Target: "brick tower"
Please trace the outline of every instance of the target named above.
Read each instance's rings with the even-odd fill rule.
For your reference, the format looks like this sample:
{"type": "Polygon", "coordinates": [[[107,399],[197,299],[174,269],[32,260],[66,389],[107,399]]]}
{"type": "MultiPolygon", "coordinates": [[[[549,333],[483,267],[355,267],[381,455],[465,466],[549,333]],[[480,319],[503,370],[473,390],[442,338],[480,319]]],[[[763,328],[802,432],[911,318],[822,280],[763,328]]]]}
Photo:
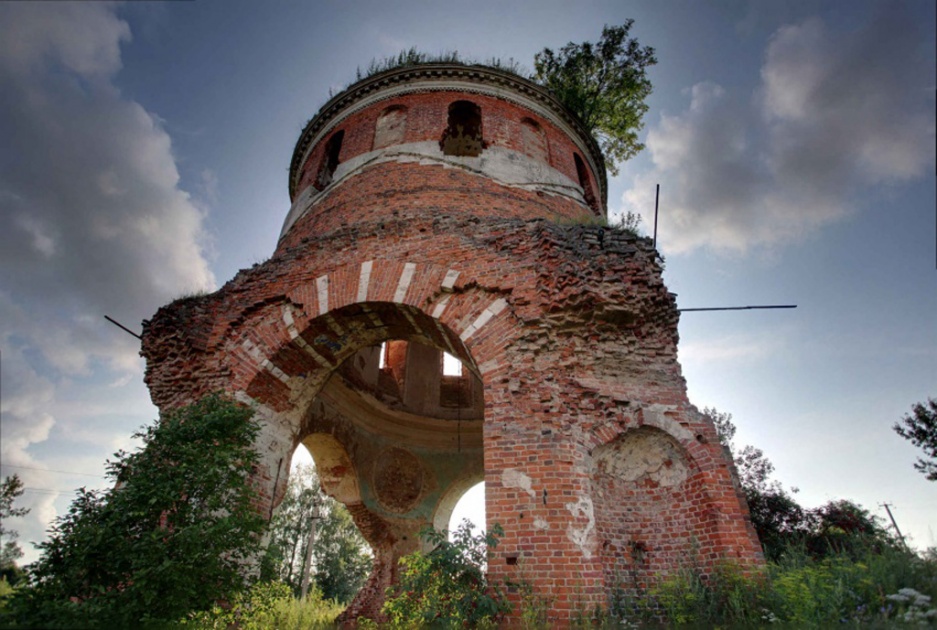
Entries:
{"type": "Polygon", "coordinates": [[[594,140],[550,93],[525,79],[493,69],[453,64],[430,64],[391,70],[359,81],[328,102],[308,124],[295,147],[289,177],[291,207],[272,259],[243,271],[214,294],[175,301],[145,323],[143,349],[152,399],[161,410],[188,403],[219,389],[254,407],[263,425],[256,482],[262,493],[258,509],[270,515],[285,491],[291,455],[300,442],[310,449],[325,490],[346,505],[374,552],[374,572],[345,615],[376,615],[386,587],[396,580],[398,558],[418,548],[423,525],[445,526],[463,491],[484,479],[488,527],[498,522],[506,534],[488,562],[492,578],[524,580],[551,602],[551,617],[563,624],[574,610],[604,605],[616,592],[641,590],[690,560],[706,567],[725,557],[745,564],[760,562],[760,548],[714,426],[689,403],[677,358],[678,313],[649,240],[597,224],[605,217],[606,184],[603,158],[594,140]],[[444,374],[443,352],[461,360],[461,373],[444,374]]]}

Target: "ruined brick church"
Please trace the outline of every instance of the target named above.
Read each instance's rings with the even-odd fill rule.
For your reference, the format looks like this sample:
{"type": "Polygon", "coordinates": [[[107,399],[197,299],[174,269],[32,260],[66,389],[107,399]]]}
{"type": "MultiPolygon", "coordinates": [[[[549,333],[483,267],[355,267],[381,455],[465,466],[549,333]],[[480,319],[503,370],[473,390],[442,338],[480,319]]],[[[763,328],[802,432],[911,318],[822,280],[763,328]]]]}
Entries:
{"type": "Polygon", "coordinates": [[[390,70],[359,81],[330,100],[306,126],[294,150],[289,176],[290,209],[272,258],[242,272],[213,294],[174,301],[145,323],[143,342],[147,381],[154,403],[164,411],[220,389],[254,408],[261,423],[258,509],[269,516],[285,493],[292,452],[302,443],[311,451],[325,491],[346,505],[374,552],[374,569],[346,616],[376,615],[401,556],[421,547],[418,532],[426,525],[446,527],[455,504],[469,487],[485,481],[487,525],[500,524],[505,534],[488,561],[492,579],[524,580],[549,599],[553,618],[567,620],[574,609],[604,605],[616,592],[641,590],[691,560],[706,568],[723,559],[757,564],[761,551],[731,467],[711,422],[690,405],[677,357],[678,311],[650,241],[603,225],[607,197],[604,159],[594,139],[547,90],[520,77],[494,69],[454,64],[429,64],[390,70]],[[443,373],[444,353],[461,361],[461,373],[443,373]]]}

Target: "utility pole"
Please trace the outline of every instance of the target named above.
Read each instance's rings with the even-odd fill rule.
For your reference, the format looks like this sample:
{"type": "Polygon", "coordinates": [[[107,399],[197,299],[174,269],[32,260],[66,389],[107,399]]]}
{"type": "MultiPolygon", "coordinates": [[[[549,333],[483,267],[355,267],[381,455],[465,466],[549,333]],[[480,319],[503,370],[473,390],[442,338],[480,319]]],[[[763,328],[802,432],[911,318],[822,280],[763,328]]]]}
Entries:
{"type": "Polygon", "coordinates": [[[904,537],[901,532],[891,512],[889,503],[881,503],[882,507],[884,507],[898,536],[902,543],[905,548],[908,549],[908,547],[904,537]]]}
{"type": "Polygon", "coordinates": [[[316,513],[310,519],[310,530],[304,562],[301,592],[301,599],[305,599],[307,595],[312,573],[312,553],[316,532],[316,523],[319,517],[316,513]]]}

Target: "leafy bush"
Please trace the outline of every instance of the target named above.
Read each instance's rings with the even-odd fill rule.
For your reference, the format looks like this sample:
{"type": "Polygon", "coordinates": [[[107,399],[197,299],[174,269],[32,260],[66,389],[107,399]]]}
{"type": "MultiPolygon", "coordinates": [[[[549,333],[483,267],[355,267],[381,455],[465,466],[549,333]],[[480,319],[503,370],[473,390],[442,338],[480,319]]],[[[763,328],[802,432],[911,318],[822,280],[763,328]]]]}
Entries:
{"type": "Polygon", "coordinates": [[[193,405],[175,410],[137,434],[145,445],[135,453],[120,452],[108,466],[108,475],[118,483],[105,493],[81,489],[66,515],[55,521],[48,540],[38,545],[42,557],[30,567],[28,585],[15,591],[8,608],[16,621],[27,627],[138,627],[142,625],[162,625],[182,618],[191,611],[209,608],[214,602],[231,597],[244,585],[243,569],[256,552],[264,521],[251,504],[256,494],[248,481],[258,458],[252,446],[259,429],[249,409],[220,396],[210,396],[193,405]]]}
{"type": "Polygon", "coordinates": [[[501,588],[488,583],[485,571],[488,549],[496,546],[503,531],[497,524],[490,533],[473,536],[470,523],[464,520],[454,533],[454,540],[450,543],[447,530],[424,529],[421,534],[424,540],[435,548],[428,553],[416,552],[401,559],[401,575],[397,585],[388,590],[387,599],[382,610],[390,628],[460,628],[464,627],[481,628],[493,627],[512,609],[501,588]]]}

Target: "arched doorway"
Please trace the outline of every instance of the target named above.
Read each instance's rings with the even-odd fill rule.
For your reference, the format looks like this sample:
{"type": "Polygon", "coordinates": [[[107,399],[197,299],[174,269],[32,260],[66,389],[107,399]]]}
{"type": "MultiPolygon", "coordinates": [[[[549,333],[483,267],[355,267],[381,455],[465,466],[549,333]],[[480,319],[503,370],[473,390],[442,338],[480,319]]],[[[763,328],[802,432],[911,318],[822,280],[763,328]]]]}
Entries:
{"type": "MultiPolygon", "coordinates": [[[[350,617],[377,615],[386,588],[396,581],[399,557],[421,548],[420,530],[429,525],[447,527],[437,519],[469,487],[484,478],[482,431],[484,408],[484,389],[476,365],[462,339],[442,323],[415,308],[400,304],[372,302],[335,309],[309,321],[293,340],[296,347],[281,349],[281,358],[301,351],[312,360],[333,362],[334,368],[307,375],[308,391],[294,395],[304,409],[290,439],[293,446],[302,445],[310,451],[324,491],[345,505],[372,550],[374,561],[372,574],[346,613],[350,617]]],[[[267,425],[276,432],[278,424],[272,417],[267,425]]]]}

